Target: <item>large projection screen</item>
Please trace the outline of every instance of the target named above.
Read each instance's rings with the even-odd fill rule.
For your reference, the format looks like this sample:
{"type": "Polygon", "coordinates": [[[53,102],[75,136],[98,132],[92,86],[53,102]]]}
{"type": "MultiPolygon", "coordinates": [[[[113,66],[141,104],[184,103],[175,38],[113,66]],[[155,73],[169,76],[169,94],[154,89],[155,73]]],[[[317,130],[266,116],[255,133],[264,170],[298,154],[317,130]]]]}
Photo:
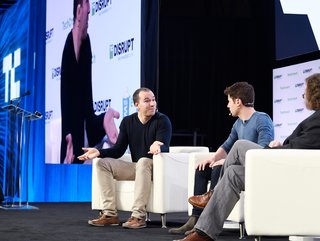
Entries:
{"type": "Polygon", "coordinates": [[[284,0],[275,0],[275,18],[276,26],[275,24],[276,42],[276,59],[280,60],[318,51],[320,48],[320,17],[319,13],[320,5],[320,1],[284,0]]]}
{"type": "Polygon", "coordinates": [[[309,116],[314,111],[307,110],[305,106],[303,97],[302,96],[305,90],[305,79],[312,74],[320,72],[320,59],[315,59],[317,60],[305,61],[273,69],[273,120],[275,128],[275,139],[283,142],[292,132],[300,122],[309,116]]]}
{"type": "MultiPolygon", "coordinates": [[[[89,23],[88,32],[91,40],[92,58],[92,83],[93,105],[96,116],[106,111],[111,107],[120,113],[120,118],[115,120],[117,129],[123,117],[136,111],[131,98],[134,90],[140,87],[141,39],[141,0],[122,0],[118,1],[104,0],[90,0],[90,7],[89,23]]],[[[46,100],[45,104],[46,112],[46,163],[61,163],[60,157],[61,135],[60,79],[62,53],[66,38],[73,25],[73,0],[47,0],[46,45],[46,100]]]]}

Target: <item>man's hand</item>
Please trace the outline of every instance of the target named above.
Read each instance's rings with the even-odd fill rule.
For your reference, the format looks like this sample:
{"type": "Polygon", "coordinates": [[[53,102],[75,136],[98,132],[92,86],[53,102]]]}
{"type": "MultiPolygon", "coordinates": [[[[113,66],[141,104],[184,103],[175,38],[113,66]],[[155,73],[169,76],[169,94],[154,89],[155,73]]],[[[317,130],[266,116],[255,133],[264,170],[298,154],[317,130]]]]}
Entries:
{"type": "Polygon", "coordinates": [[[269,143],[269,147],[272,147],[270,148],[275,147],[281,146],[281,142],[276,140],[274,140],[269,143]]]}
{"type": "Polygon", "coordinates": [[[73,152],[73,147],[72,136],[70,132],[65,138],[67,143],[66,154],[66,156],[64,160],[64,164],[72,164],[75,157],[75,156],[73,152]]]}
{"type": "Polygon", "coordinates": [[[195,169],[199,169],[199,171],[203,171],[204,170],[206,165],[208,164],[211,165],[215,162],[213,157],[212,159],[208,160],[200,161],[202,162],[197,163],[195,169]]]}
{"type": "Polygon", "coordinates": [[[217,161],[209,164],[209,167],[212,168],[216,166],[223,165],[225,161],[225,159],[221,159],[217,161]]]}
{"type": "Polygon", "coordinates": [[[87,160],[91,160],[99,156],[100,154],[100,152],[95,148],[82,148],[82,150],[86,151],[83,155],[79,156],[78,155],[78,159],[83,161],[87,160]]]}
{"type": "Polygon", "coordinates": [[[149,152],[147,153],[155,155],[160,153],[161,152],[161,148],[160,147],[165,144],[163,144],[163,143],[159,141],[155,141],[150,147],[149,152]]]}

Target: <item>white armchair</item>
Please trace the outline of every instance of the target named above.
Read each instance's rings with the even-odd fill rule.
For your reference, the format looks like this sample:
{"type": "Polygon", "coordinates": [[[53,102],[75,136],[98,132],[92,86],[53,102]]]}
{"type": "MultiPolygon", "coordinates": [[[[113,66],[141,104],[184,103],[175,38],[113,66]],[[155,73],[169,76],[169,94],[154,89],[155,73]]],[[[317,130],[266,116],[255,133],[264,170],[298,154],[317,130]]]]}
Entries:
{"type": "MultiPolygon", "coordinates": [[[[245,214],[246,230],[249,235],[257,236],[259,240],[263,236],[308,236],[307,240],[312,240],[312,236],[320,236],[320,190],[319,186],[320,180],[320,150],[283,150],[250,150],[246,153],[245,200],[245,214]]],[[[289,238],[293,241],[293,237],[289,238]]]]}
{"type": "MultiPolygon", "coordinates": [[[[243,191],[240,195],[240,199],[237,203],[228,217],[227,220],[224,224],[224,228],[239,228],[240,230],[240,239],[244,238],[244,204],[244,193],[243,191]]],[[[194,153],[190,154],[189,159],[188,190],[188,195],[189,197],[194,195],[194,185],[195,165],[199,162],[212,157],[214,153],[215,152],[212,152],[208,153],[194,153]]],[[[192,213],[192,205],[188,203],[188,211],[189,217],[192,213]]],[[[208,188],[209,190],[210,183],[208,184],[208,188]]]]}
{"type": "MultiPolygon", "coordinates": [[[[187,204],[188,192],[188,162],[190,153],[195,152],[209,152],[208,147],[186,146],[179,147],[170,147],[169,153],[162,153],[153,156],[153,182],[149,201],[147,205],[147,212],[158,213],[161,215],[162,227],[166,227],[166,213],[175,212],[187,212],[188,208],[187,204]]],[[[117,210],[127,211],[131,211],[134,198],[134,181],[116,181],[115,179],[117,210]]],[[[97,182],[96,167],[96,159],[94,159],[92,165],[92,209],[97,210],[101,210],[102,204],[99,187],[97,182]]],[[[129,154],[125,154],[122,159],[127,161],[131,161],[131,157],[129,154]]]]}

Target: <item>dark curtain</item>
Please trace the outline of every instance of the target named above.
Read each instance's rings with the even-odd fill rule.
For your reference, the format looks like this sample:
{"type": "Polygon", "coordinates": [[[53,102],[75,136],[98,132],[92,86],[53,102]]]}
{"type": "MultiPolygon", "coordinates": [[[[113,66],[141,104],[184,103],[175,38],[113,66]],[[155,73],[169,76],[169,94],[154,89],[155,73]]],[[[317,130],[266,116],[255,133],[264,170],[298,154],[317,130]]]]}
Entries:
{"type": "MultiPolygon", "coordinates": [[[[160,110],[168,115],[172,121],[174,133],[183,132],[188,133],[195,130],[205,135],[204,142],[197,142],[217,150],[227,137],[235,119],[228,115],[227,98],[223,93],[226,87],[238,81],[247,81],[254,86],[256,93],[256,110],[267,112],[272,118],[272,68],[274,60],[274,2],[269,0],[244,0],[180,1],[160,0],[159,11],[159,104],[160,110]]],[[[177,138],[174,134],[171,145],[183,145],[192,144],[190,137],[177,138]]]]}
{"type": "Polygon", "coordinates": [[[147,87],[154,91],[157,98],[158,94],[158,40],[158,0],[142,0],[141,3],[141,50],[141,86],[147,87]]]}

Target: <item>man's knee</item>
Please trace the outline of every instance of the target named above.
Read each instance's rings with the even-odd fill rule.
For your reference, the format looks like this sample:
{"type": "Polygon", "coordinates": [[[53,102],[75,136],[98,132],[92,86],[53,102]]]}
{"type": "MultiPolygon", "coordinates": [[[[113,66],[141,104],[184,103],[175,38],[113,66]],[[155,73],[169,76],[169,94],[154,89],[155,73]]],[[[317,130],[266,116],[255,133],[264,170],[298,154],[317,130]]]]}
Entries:
{"type": "Polygon", "coordinates": [[[148,158],[140,158],[137,163],[136,168],[151,169],[152,169],[152,159],[148,158]]]}
{"type": "Polygon", "coordinates": [[[243,144],[247,143],[247,140],[238,140],[234,143],[233,147],[238,149],[239,147],[245,145],[243,144]]]}
{"type": "Polygon", "coordinates": [[[100,169],[107,170],[105,169],[110,170],[111,166],[110,163],[110,159],[108,158],[101,158],[97,160],[96,163],[97,168],[100,169]]]}
{"type": "Polygon", "coordinates": [[[244,173],[245,169],[243,166],[239,165],[231,165],[225,170],[225,174],[224,174],[229,181],[232,186],[233,186],[240,191],[244,190],[244,173]]]}

